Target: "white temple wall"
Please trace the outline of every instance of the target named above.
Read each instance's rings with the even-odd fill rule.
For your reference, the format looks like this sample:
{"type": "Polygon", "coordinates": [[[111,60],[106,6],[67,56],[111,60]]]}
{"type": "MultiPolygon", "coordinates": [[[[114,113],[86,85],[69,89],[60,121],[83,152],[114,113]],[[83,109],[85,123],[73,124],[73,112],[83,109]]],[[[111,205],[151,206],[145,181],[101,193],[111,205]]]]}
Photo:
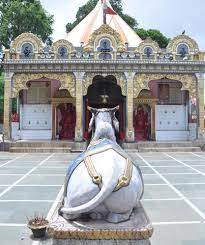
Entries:
{"type": "Polygon", "coordinates": [[[156,140],[159,141],[165,141],[180,140],[185,141],[190,139],[190,134],[188,122],[188,107],[184,105],[156,105],[156,135],[156,140]]]}
{"type": "Polygon", "coordinates": [[[23,104],[25,105],[20,105],[20,132],[19,134],[21,139],[51,139],[52,137],[52,119],[51,121],[52,116],[51,105],[49,104],[23,104]]]}

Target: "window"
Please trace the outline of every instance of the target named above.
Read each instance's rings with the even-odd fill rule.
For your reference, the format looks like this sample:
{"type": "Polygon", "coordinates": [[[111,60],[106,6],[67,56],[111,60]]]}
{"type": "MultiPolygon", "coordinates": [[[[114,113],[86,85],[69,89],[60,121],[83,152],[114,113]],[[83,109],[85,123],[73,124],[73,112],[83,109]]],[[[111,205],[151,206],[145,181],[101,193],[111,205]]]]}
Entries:
{"type": "Polygon", "coordinates": [[[147,57],[145,58],[150,58],[153,53],[153,49],[150,47],[145,47],[144,50],[144,55],[147,57]]]}
{"type": "Polygon", "coordinates": [[[60,58],[66,58],[68,54],[68,51],[66,47],[64,46],[60,46],[58,49],[58,54],[60,58]]]}
{"type": "Polygon", "coordinates": [[[30,104],[48,104],[49,102],[50,88],[49,83],[41,82],[31,82],[28,89],[27,94],[27,103],[30,104]]]}
{"type": "Polygon", "coordinates": [[[22,46],[21,53],[23,57],[23,58],[27,58],[27,59],[32,57],[33,51],[33,47],[31,43],[24,43],[22,46]]]}
{"type": "Polygon", "coordinates": [[[158,89],[159,95],[159,101],[162,103],[168,103],[169,101],[169,85],[167,84],[159,84],[159,91],[158,89]]]}
{"type": "Polygon", "coordinates": [[[189,53],[189,49],[187,45],[182,43],[183,44],[179,44],[177,48],[177,54],[180,55],[181,58],[185,58],[188,53],[189,53]]]}
{"type": "Polygon", "coordinates": [[[111,41],[108,39],[104,38],[100,40],[99,47],[97,49],[98,51],[103,52],[109,52],[113,51],[112,44],[111,46],[111,41]]]}

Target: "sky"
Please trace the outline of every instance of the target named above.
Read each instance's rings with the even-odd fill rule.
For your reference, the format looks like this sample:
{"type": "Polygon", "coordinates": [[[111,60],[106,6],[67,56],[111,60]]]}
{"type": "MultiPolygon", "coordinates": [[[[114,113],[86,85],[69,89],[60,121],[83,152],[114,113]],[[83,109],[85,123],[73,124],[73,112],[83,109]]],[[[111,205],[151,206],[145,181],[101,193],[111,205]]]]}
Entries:
{"type": "MultiPolygon", "coordinates": [[[[158,29],[168,37],[172,38],[182,33],[183,30],[186,30],[186,34],[195,39],[199,45],[201,50],[205,51],[205,0],[122,0],[124,12],[134,17],[138,22],[140,27],[148,29],[158,29]]],[[[75,15],[79,7],[86,3],[87,0],[41,0],[42,4],[49,13],[53,14],[55,20],[53,37],[55,41],[56,40],[65,37],[65,25],[69,22],[71,22],[75,19],[75,15]]]]}

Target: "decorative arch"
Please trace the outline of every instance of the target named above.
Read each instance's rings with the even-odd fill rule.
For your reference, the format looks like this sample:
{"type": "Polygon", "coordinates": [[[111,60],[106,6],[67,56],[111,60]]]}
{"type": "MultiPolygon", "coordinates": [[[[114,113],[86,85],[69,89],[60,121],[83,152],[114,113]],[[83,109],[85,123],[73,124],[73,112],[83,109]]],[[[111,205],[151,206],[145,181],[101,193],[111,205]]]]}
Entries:
{"type": "Polygon", "coordinates": [[[181,90],[185,90],[189,91],[191,97],[196,97],[196,82],[197,80],[195,75],[179,74],[139,74],[134,77],[134,98],[137,98],[141,91],[141,90],[145,89],[149,90],[149,82],[153,80],[159,80],[165,78],[172,80],[180,81],[182,83],[182,87],[181,90]]]}
{"type": "Polygon", "coordinates": [[[110,73],[104,74],[106,73],[101,74],[97,73],[86,73],[85,76],[83,86],[83,95],[85,96],[87,94],[88,88],[91,84],[92,86],[93,79],[95,76],[100,75],[104,77],[109,76],[107,75],[112,75],[116,77],[117,81],[117,83],[121,88],[122,95],[125,96],[127,95],[127,91],[126,80],[125,75],[122,73],[110,73]]]}
{"type": "Polygon", "coordinates": [[[147,47],[151,47],[153,49],[154,53],[158,53],[160,50],[158,43],[154,41],[149,37],[147,38],[139,44],[139,45],[135,51],[135,52],[139,52],[139,53],[143,54],[145,48],[147,47]]]}
{"type": "Polygon", "coordinates": [[[64,73],[42,73],[30,74],[25,73],[23,74],[14,74],[13,79],[13,92],[12,96],[13,98],[17,97],[18,94],[20,90],[26,90],[28,89],[27,85],[26,85],[28,81],[33,80],[39,79],[45,77],[49,79],[53,79],[58,80],[61,82],[61,85],[59,89],[64,89],[68,90],[72,97],[75,97],[76,95],[75,82],[75,78],[73,74],[71,72],[70,74],[64,73]]]}
{"type": "Polygon", "coordinates": [[[167,47],[167,52],[176,54],[177,53],[177,49],[178,45],[182,44],[186,44],[188,46],[189,50],[189,51],[191,54],[195,54],[199,52],[199,48],[197,42],[193,39],[186,35],[182,34],[182,35],[177,36],[170,41],[167,47]]]}
{"type": "Polygon", "coordinates": [[[124,51],[125,49],[125,45],[124,45],[119,33],[118,33],[108,25],[107,24],[103,24],[100,28],[95,31],[94,31],[89,40],[88,43],[84,49],[87,51],[93,51],[95,48],[96,43],[99,42],[100,39],[104,37],[111,39],[112,43],[112,44],[116,45],[113,47],[118,51],[124,51]]]}
{"type": "Polygon", "coordinates": [[[58,52],[58,48],[61,46],[65,46],[68,50],[68,52],[70,52],[74,51],[74,48],[72,44],[68,41],[64,39],[61,39],[57,41],[52,44],[52,48],[53,52],[57,53],[58,52]]]}
{"type": "Polygon", "coordinates": [[[33,45],[34,49],[34,53],[38,53],[39,51],[39,50],[43,49],[43,45],[41,40],[35,35],[31,33],[23,33],[16,37],[15,39],[12,43],[11,45],[10,52],[15,53],[21,53],[21,48],[24,43],[31,43],[33,45]]]}

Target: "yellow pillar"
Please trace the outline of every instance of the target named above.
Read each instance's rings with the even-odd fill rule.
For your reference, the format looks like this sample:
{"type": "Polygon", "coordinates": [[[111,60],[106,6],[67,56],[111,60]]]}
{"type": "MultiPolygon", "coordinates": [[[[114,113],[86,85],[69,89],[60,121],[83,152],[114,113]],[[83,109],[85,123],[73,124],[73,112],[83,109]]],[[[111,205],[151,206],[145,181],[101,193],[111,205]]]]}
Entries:
{"type": "Polygon", "coordinates": [[[75,136],[75,141],[82,141],[83,139],[83,123],[82,125],[83,119],[83,84],[85,72],[74,72],[75,77],[76,81],[76,119],[75,136]]]}
{"type": "Polygon", "coordinates": [[[13,74],[11,73],[5,73],[4,82],[4,121],[3,128],[5,136],[5,139],[11,139],[11,124],[10,119],[11,119],[10,115],[11,109],[11,81],[13,74]]]}
{"type": "Polygon", "coordinates": [[[199,101],[199,129],[200,133],[204,134],[204,89],[205,75],[203,74],[197,74],[199,90],[199,99],[198,97],[199,101]]]}
{"type": "Polygon", "coordinates": [[[135,74],[134,72],[125,72],[125,74],[127,82],[127,101],[126,105],[127,109],[127,119],[126,136],[126,141],[129,142],[134,142],[135,140],[134,132],[133,121],[133,87],[134,87],[133,82],[135,74]]]}

